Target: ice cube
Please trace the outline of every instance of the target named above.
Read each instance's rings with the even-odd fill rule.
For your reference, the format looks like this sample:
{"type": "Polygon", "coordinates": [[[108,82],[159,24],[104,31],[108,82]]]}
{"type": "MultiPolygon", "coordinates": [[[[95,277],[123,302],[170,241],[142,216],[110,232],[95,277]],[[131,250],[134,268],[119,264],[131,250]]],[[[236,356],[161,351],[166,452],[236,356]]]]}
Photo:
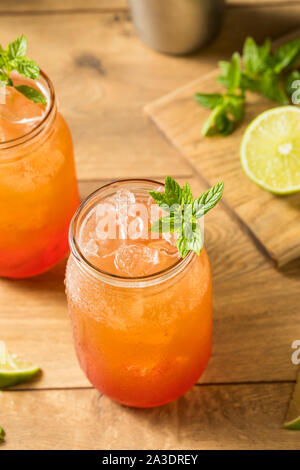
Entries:
{"type": "Polygon", "coordinates": [[[116,211],[115,206],[111,203],[107,202],[103,203],[97,205],[95,209],[96,213],[96,235],[99,240],[116,239],[116,211]]]}
{"type": "Polygon", "coordinates": [[[10,87],[5,87],[5,93],[1,92],[0,111],[0,124],[3,129],[4,137],[1,136],[2,140],[9,140],[25,134],[34,128],[44,117],[47,109],[44,105],[35,103],[24,96],[14,88],[10,87]]]}
{"type": "MultiPolygon", "coordinates": [[[[101,212],[98,204],[90,213],[81,227],[79,232],[78,241],[80,248],[86,256],[88,258],[97,256],[104,258],[114,254],[119,245],[119,241],[106,237],[106,233],[109,229],[100,217],[99,215],[101,212]],[[99,225],[103,222],[103,226],[99,225]]],[[[111,208],[110,213],[111,215],[111,208]]]]}
{"type": "Polygon", "coordinates": [[[135,197],[133,193],[128,190],[124,189],[122,189],[117,191],[114,197],[116,203],[116,207],[117,213],[122,215],[123,216],[128,216],[128,211],[130,206],[134,204],[135,204],[135,197]]]}
{"type": "Polygon", "coordinates": [[[159,263],[159,255],[158,251],[154,249],[144,245],[127,245],[125,244],[119,247],[115,255],[114,263],[116,268],[121,274],[125,274],[130,277],[141,276],[146,275],[152,270],[153,266],[159,263]]]}
{"type": "Polygon", "coordinates": [[[129,207],[128,214],[128,238],[133,240],[140,239],[144,239],[144,240],[148,239],[149,234],[148,230],[149,224],[149,215],[147,206],[144,200],[139,200],[134,204],[129,207]]]}
{"type": "Polygon", "coordinates": [[[89,242],[91,238],[97,238],[95,233],[96,225],[95,213],[95,209],[93,209],[88,215],[84,221],[83,222],[79,229],[78,236],[77,240],[78,240],[79,247],[80,247],[83,252],[84,250],[84,246],[89,242]]]}
{"type": "Polygon", "coordinates": [[[162,233],[162,237],[166,242],[174,247],[176,247],[176,244],[178,236],[176,233],[171,233],[165,232],[167,233],[162,233]]]}
{"type": "Polygon", "coordinates": [[[108,239],[106,240],[101,240],[98,244],[98,252],[100,257],[101,255],[101,258],[107,258],[107,257],[115,255],[116,252],[120,245],[120,241],[118,240],[114,240],[108,239]]]}
{"type": "Polygon", "coordinates": [[[109,240],[111,239],[104,240],[100,240],[93,238],[94,234],[90,232],[90,238],[88,242],[81,244],[81,248],[86,257],[89,259],[92,257],[102,258],[103,259],[115,255],[116,252],[120,245],[120,240],[109,240]]]}
{"type": "Polygon", "coordinates": [[[133,193],[125,189],[122,189],[117,191],[115,195],[116,209],[117,216],[117,220],[119,227],[119,239],[127,239],[128,217],[128,212],[131,205],[135,204],[135,197],[133,193]]]}
{"type": "MultiPolygon", "coordinates": [[[[165,238],[161,238],[158,240],[152,240],[149,245],[151,248],[156,250],[161,254],[168,257],[178,257],[178,250],[176,246],[176,240],[174,236],[174,240],[172,242],[168,242],[165,238]]],[[[172,234],[166,234],[169,235],[174,235],[172,234]]]]}
{"type": "Polygon", "coordinates": [[[141,217],[137,216],[131,221],[129,226],[128,229],[128,238],[132,240],[141,239],[141,238],[146,239],[148,235],[148,232],[147,225],[145,225],[143,220],[141,217]]]}
{"type": "Polygon", "coordinates": [[[87,255],[98,256],[98,246],[97,241],[93,238],[91,238],[83,247],[84,254],[87,255]]]}
{"type": "Polygon", "coordinates": [[[92,210],[96,212],[95,213],[96,220],[97,222],[103,218],[103,217],[112,212],[115,214],[116,213],[116,209],[115,202],[113,198],[108,198],[104,200],[106,201],[104,202],[99,202],[95,208],[92,210]]]}

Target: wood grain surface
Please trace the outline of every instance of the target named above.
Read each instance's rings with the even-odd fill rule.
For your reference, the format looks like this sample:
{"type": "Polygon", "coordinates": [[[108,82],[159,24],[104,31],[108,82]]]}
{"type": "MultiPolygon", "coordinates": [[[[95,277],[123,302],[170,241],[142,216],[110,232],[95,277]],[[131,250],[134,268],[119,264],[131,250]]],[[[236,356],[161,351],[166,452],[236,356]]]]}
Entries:
{"type": "MultiPolygon", "coordinates": [[[[65,11],[70,10],[73,12],[87,10],[115,11],[118,10],[128,10],[128,0],[64,0],[63,2],[60,0],[18,0],[14,2],[10,0],[0,0],[0,11],[5,12],[9,12],[20,13],[24,12],[37,13],[41,13],[45,12],[48,14],[53,11],[65,11]]],[[[261,7],[266,5],[270,6],[275,5],[289,5],[299,3],[299,0],[227,0],[227,5],[236,7],[245,6],[261,7]]]]}
{"type": "Polygon", "coordinates": [[[102,449],[200,449],[271,449],[275,447],[283,449],[299,449],[299,433],[281,429],[287,406],[287,399],[292,393],[293,385],[286,383],[272,384],[205,386],[196,386],[183,397],[169,405],[150,410],[136,410],[119,405],[100,395],[94,389],[74,390],[51,390],[31,392],[0,392],[1,424],[6,430],[7,436],[3,449],[102,449]]]}
{"type": "Polygon", "coordinates": [[[0,11],[5,12],[24,13],[37,14],[44,13],[48,14],[54,11],[58,11],[60,12],[69,10],[73,13],[80,11],[89,10],[106,11],[127,10],[128,8],[128,4],[127,0],[63,0],[65,1],[57,0],[18,0],[14,2],[10,0],[0,0],[0,11]]]}
{"type": "MultiPolygon", "coordinates": [[[[278,272],[239,218],[222,203],[205,218],[205,243],[211,259],[214,277],[214,343],[212,359],[200,383],[180,400],[167,406],[152,410],[134,410],[119,406],[92,389],[78,366],[74,352],[63,284],[65,261],[44,275],[32,279],[18,281],[0,280],[0,339],[5,341],[11,350],[38,363],[44,371],[40,377],[13,390],[0,392],[0,425],[6,430],[6,442],[0,449],[161,449],[300,448],[299,434],[281,430],[296,376],[296,367],[291,363],[292,341],[300,338],[299,311],[300,262],[291,263],[278,272]]],[[[265,2],[246,6],[234,5],[227,10],[223,28],[219,36],[208,48],[193,56],[182,58],[164,56],[149,49],[138,40],[122,0],[94,2],[90,0],[59,2],[41,1],[0,2],[1,43],[5,44],[22,31],[29,39],[30,53],[53,79],[62,111],[72,130],[81,195],[86,196],[104,183],[118,177],[153,177],[162,181],[167,172],[182,182],[190,180],[195,195],[206,188],[207,184],[188,161],[184,160],[143,113],[143,105],[215,69],[217,61],[241,47],[246,34],[252,34],[260,41],[266,34],[276,38],[299,25],[300,7],[296,2],[265,2]]]]}
{"type": "MultiPolygon", "coordinates": [[[[241,167],[239,151],[241,138],[247,126],[260,112],[277,105],[257,94],[247,93],[244,119],[242,123],[234,133],[227,137],[206,138],[202,136],[201,129],[210,112],[197,104],[193,97],[196,92],[208,93],[213,92],[222,92],[222,86],[216,83],[216,79],[220,71],[217,69],[211,73],[160,99],[146,106],[145,110],[171,141],[211,184],[222,179],[225,183],[225,197],[227,202],[235,211],[243,222],[250,228],[254,235],[263,245],[271,257],[280,266],[300,257],[300,245],[299,241],[300,227],[300,195],[296,194],[285,197],[280,197],[263,190],[248,179],[241,167]]],[[[300,37],[300,29],[276,42],[278,46],[287,40],[300,37]]]]}

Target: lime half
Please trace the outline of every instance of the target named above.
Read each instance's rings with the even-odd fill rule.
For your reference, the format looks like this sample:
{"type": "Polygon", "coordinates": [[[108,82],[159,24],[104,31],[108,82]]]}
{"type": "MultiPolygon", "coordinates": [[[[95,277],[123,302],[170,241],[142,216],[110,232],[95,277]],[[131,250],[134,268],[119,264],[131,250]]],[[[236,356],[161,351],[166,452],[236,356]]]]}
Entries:
{"type": "Polygon", "coordinates": [[[0,341],[0,388],[9,387],[29,380],[33,377],[38,373],[40,369],[35,365],[31,363],[20,358],[14,354],[9,353],[4,342],[0,341]]]}
{"type": "Polygon", "coordinates": [[[271,109],[259,115],[247,128],[242,139],[241,148],[241,163],[244,170],[250,179],[263,188],[276,194],[287,194],[300,191],[300,108],[293,106],[284,106],[271,109]]]}
{"type": "Polygon", "coordinates": [[[298,381],[297,381],[289,407],[286,418],[286,420],[283,427],[286,429],[295,430],[300,430],[300,373],[299,371],[298,377],[298,381]]]}

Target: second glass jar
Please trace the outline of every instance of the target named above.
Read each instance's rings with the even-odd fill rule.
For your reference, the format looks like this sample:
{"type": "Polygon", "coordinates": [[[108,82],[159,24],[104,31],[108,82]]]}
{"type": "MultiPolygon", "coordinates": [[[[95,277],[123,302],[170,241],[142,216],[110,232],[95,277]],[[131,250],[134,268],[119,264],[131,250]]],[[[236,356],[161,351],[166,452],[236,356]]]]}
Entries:
{"type": "Polygon", "coordinates": [[[55,94],[52,83],[45,74],[41,72],[40,83],[46,93],[49,104],[47,112],[42,121],[25,135],[0,144],[0,276],[15,278],[25,278],[44,272],[63,258],[68,250],[68,229],[70,221],[79,203],[79,197],[75,171],[72,140],[67,124],[57,109],[55,94]]]}

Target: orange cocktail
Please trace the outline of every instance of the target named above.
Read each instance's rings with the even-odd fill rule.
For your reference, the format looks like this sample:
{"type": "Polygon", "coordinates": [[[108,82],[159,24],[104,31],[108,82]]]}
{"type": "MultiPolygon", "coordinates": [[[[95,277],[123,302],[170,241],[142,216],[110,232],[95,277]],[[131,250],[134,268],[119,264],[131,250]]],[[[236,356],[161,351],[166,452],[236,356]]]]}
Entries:
{"type": "Polygon", "coordinates": [[[3,88],[0,98],[0,276],[19,278],[36,275],[46,270],[62,259],[68,250],[68,225],[79,203],[79,198],[75,172],[72,141],[67,125],[57,108],[54,90],[50,81],[43,72],[38,80],[23,77],[14,72],[12,76],[14,85],[26,85],[41,91],[46,98],[47,104],[34,103],[13,87],[3,88]]]}
{"type": "Polygon", "coordinates": [[[209,259],[204,248],[199,257],[191,251],[183,260],[179,256],[173,234],[157,234],[155,239],[148,237],[148,228],[153,220],[152,199],[146,191],[162,186],[155,182],[147,180],[129,180],[113,183],[102,188],[90,196],[80,207],[73,220],[70,230],[71,255],[68,262],[66,277],[66,290],[77,355],[82,368],[93,385],[101,392],[122,404],[138,407],[149,407],[161,405],[177,398],[189,389],[198,379],[206,367],[211,353],[212,341],[212,283],[209,259]],[[118,227],[112,237],[104,238],[103,233],[114,229],[114,221],[118,227]]]}

